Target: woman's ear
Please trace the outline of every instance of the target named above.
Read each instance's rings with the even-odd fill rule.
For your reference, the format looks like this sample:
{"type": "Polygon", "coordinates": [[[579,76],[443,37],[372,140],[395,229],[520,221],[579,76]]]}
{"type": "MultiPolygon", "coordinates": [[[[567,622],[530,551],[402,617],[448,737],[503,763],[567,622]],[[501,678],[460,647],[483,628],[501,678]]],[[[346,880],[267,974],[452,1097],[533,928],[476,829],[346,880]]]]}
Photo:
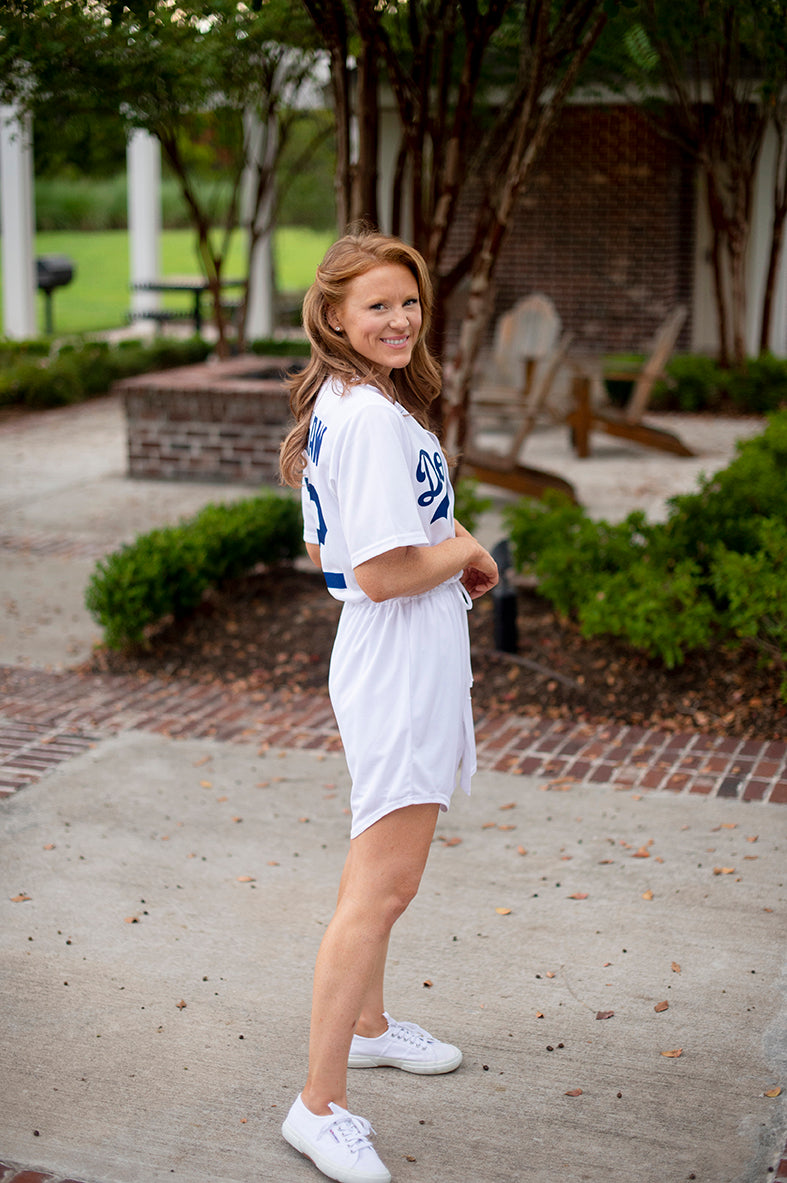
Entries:
{"type": "Polygon", "coordinates": [[[339,334],[343,331],[340,322],[337,312],[333,307],[328,307],[326,311],[326,318],[329,326],[334,332],[339,334]]]}

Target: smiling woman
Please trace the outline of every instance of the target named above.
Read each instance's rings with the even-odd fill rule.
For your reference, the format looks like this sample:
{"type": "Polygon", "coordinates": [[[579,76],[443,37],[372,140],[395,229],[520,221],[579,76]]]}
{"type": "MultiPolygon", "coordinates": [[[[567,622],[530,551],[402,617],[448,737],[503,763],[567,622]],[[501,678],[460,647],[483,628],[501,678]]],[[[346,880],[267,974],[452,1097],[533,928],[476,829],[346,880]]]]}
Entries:
{"type": "Polygon", "coordinates": [[[463,1053],[413,1024],[393,1021],[384,1005],[384,976],[390,930],[418,890],[440,809],[447,810],[458,780],[468,793],[475,765],[467,607],[498,581],[492,556],[454,519],[454,499],[440,442],[428,427],[429,406],[439,392],[439,371],[425,344],[433,292],[423,257],[399,239],[367,232],[342,238],[329,249],[304,302],[304,323],[312,349],[308,367],[289,383],[296,424],[282,446],[282,475],[289,484],[301,486],[305,545],[342,610],[331,658],[329,690],[352,779],[350,849],[342,876],[336,911],[320,946],[315,970],[308,1076],[282,1127],[283,1136],[331,1178],[344,1183],[389,1183],[391,1176],[371,1145],[369,1122],[347,1110],[347,1068],[391,1067],[433,1076],[455,1070],[463,1053]]]}
{"type": "Polygon", "coordinates": [[[354,350],[380,368],[382,374],[409,364],[422,324],[422,313],[417,282],[411,271],[401,264],[374,268],[353,280],[342,303],[330,311],[329,322],[336,333],[343,333],[354,350]]]}

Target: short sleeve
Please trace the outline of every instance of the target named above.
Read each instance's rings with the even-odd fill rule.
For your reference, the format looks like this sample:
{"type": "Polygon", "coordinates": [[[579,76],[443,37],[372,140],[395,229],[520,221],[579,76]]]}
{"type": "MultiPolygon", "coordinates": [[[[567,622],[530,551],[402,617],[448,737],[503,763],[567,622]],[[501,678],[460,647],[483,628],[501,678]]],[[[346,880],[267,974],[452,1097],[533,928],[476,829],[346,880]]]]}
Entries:
{"type": "Polygon", "coordinates": [[[342,433],[341,443],[336,453],[335,484],[343,531],[353,567],[395,548],[410,545],[428,545],[429,541],[420,517],[408,457],[408,448],[400,413],[388,404],[365,406],[349,420],[342,433]]]}
{"type": "Polygon", "coordinates": [[[303,521],[304,525],[303,534],[304,542],[317,545],[320,540],[319,520],[316,505],[309,493],[308,482],[304,479],[301,488],[301,500],[303,521]]]}

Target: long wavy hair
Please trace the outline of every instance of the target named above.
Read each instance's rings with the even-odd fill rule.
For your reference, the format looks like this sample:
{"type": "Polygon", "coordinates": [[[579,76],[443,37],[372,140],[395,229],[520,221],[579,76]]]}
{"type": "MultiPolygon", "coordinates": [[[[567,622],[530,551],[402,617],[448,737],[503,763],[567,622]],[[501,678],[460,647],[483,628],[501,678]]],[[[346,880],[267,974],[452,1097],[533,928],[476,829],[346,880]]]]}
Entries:
{"type": "Polygon", "coordinates": [[[319,391],[328,376],[337,379],[345,392],[352,386],[366,383],[381,387],[381,376],[373,365],[350,346],[346,338],[330,327],[328,312],[342,304],[350,282],[372,269],[387,264],[405,265],[417,282],[422,313],[422,324],[410,361],[405,367],[393,370],[387,382],[398,400],[423,426],[428,426],[430,405],[440,392],[441,378],[439,366],[429,352],[426,343],[433,305],[433,289],[425,261],[416,250],[397,238],[366,230],[345,235],[330,247],[316,273],[316,278],[306,295],[303,306],[303,324],[311,345],[310,359],[305,369],[289,378],[290,408],[296,422],[279,449],[282,482],[297,488],[301,483],[311,415],[319,391]]]}

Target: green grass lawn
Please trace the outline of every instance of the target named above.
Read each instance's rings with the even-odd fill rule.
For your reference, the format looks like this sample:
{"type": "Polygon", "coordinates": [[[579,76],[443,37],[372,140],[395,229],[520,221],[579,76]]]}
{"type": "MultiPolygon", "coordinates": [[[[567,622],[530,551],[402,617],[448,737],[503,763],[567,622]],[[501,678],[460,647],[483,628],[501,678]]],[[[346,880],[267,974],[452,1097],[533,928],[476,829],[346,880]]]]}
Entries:
{"type": "MultiPolygon", "coordinates": [[[[55,291],[53,299],[54,329],[57,334],[100,331],[125,325],[130,305],[128,249],[128,236],[125,230],[80,233],[66,232],[41,233],[36,236],[35,255],[62,254],[74,259],[76,277],[69,286],[55,291]]],[[[330,233],[284,227],[274,233],[274,255],[277,290],[289,292],[303,292],[313,280],[316,267],[334,236],[330,233]]],[[[172,230],[161,233],[162,275],[199,274],[193,234],[190,230],[172,230]]],[[[242,235],[235,235],[225,273],[228,277],[244,274],[242,235]]],[[[166,296],[165,304],[177,308],[189,307],[190,296],[166,296]]],[[[39,330],[44,332],[44,296],[39,292],[39,330]]],[[[0,290],[0,315],[2,311],[2,294],[0,290]]]]}

